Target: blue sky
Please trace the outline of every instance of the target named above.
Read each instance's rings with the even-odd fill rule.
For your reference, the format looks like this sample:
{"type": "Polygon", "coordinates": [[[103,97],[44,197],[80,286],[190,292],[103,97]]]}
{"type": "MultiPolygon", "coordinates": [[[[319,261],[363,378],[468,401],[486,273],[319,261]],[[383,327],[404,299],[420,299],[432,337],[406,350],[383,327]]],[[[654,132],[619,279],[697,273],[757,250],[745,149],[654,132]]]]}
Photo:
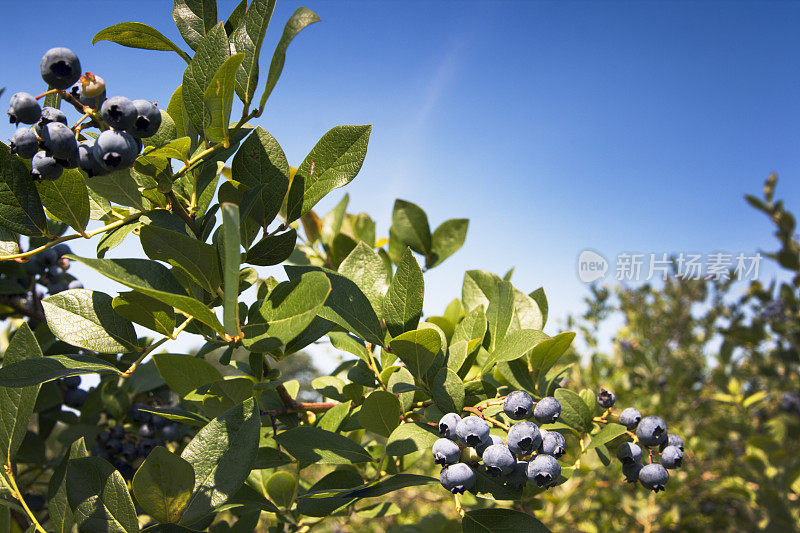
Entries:
{"type": "MultiPolygon", "coordinates": [[[[325,131],[336,124],[374,124],[366,163],[355,181],[317,206],[323,213],[349,191],[352,211],[368,211],[379,223],[379,233],[387,233],[393,201],[398,197],[417,203],[427,210],[433,227],[448,218],[468,216],[472,221],[465,248],[427,276],[426,312],[438,315],[449,300],[459,295],[463,271],[479,267],[501,273],[515,265],[515,284],[526,291],[545,286],[556,319],[581,310],[586,288],[576,277],[576,256],[587,247],[612,258],[621,252],[748,252],[774,248],[768,221],[745,204],[742,194],[759,192],[764,178],[773,170],[781,176],[778,194],[799,210],[800,72],[800,2],[352,2],[310,1],[303,4],[317,12],[323,21],[304,30],[291,46],[283,75],[259,123],[276,137],[296,165],[325,131]]],[[[39,92],[38,62],[50,46],[68,46],[77,52],[85,69],[105,77],[109,93],[158,100],[164,107],[181,79],[184,63],[174,53],[132,50],[110,43],[89,44],[96,31],[124,19],[150,23],[186,49],[171,20],[170,1],[108,2],[39,3],[59,20],[34,34],[28,24],[6,24],[1,36],[0,86],[8,87],[0,105],[15,91],[39,92]]],[[[279,1],[261,57],[266,68],[286,19],[299,4],[279,1]]],[[[29,20],[29,5],[0,0],[1,20],[29,20]]],[[[93,254],[95,243],[72,246],[80,253],[93,254]]],[[[227,16],[235,4],[220,1],[220,18],[227,16]]],[[[121,247],[116,256],[137,253],[133,245],[121,247]]],[[[13,128],[0,125],[0,136],[9,137],[13,128]]],[[[76,268],[91,286],[97,278],[76,268]]]]}

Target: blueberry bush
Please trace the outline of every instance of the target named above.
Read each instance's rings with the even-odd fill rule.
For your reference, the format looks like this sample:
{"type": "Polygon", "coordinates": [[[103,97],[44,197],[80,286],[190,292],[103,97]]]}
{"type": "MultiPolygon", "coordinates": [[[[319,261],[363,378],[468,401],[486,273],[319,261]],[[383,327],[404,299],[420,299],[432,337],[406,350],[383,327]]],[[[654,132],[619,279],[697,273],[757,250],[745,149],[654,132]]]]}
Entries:
{"type": "Polygon", "coordinates": [[[86,71],[74,51],[59,47],[46,51],[40,65],[44,85],[11,95],[8,116],[19,127],[0,152],[0,315],[11,320],[0,371],[1,522],[7,530],[108,532],[255,531],[302,532],[326,528],[332,516],[379,522],[398,516],[405,489],[423,490],[449,496],[464,531],[547,531],[548,513],[535,514],[549,490],[585,473],[590,456],[623,468],[613,479],[637,484],[641,495],[670,490],[669,473],[682,466],[685,440],[672,432],[671,413],[631,395],[621,411],[610,388],[627,385],[612,379],[579,391],[561,386],[572,369],[561,362],[576,334],[545,335],[548,307],[544,289],[514,287],[510,278],[475,269],[465,273],[462,294],[436,316],[422,316],[426,271],[440,265],[465,244],[467,219],[447,219],[432,231],[425,210],[406,200],[396,200],[387,237],[379,234],[370,215],[347,213],[347,197],[323,217],[313,210],[322,198],[356,178],[366,155],[371,125],[342,125],[328,130],[295,169],[275,139],[257,123],[281,73],[290,41],[319,18],[309,9],[299,7],[287,22],[264,78],[258,60],[275,2],[266,0],[243,1],[221,22],[214,0],[175,0],[172,15],[190,53],[147,24],[124,22],[99,31],[92,41],[176,53],[188,65],[165,110],[149,102],[112,94],[113,81],[86,71]],[[316,342],[326,342],[349,357],[330,374],[312,380],[316,398],[301,398],[298,381],[283,378],[278,366],[316,342]],[[76,262],[129,289],[116,295],[85,288],[68,270],[76,262]],[[164,353],[165,342],[190,335],[205,344],[194,353],[164,353]],[[76,239],[96,239],[96,257],[75,256],[67,243],[76,239]],[[139,241],[139,257],[111,258],[122,241],[139,241]],[[235,98],[243,105],[240,119],[230,121],[235,98]],[[253,286],[257,296],[249,303],[240,294],[253,286]],[[283,266],[280,282],[266,272],[283,266]]]}

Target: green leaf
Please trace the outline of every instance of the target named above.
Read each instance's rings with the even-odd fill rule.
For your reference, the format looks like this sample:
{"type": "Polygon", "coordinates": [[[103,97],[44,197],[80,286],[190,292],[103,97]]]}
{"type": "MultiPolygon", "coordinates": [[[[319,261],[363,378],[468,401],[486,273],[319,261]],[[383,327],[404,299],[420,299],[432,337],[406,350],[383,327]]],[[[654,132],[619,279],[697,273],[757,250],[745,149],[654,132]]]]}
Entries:
{"type": "Polygon", "coordinates": [[[101,235],[97,245],[97,258],[104,258],[107,252],[119,245],[130,233],[140,225],[139,221],[132,221],[114,229],[101,235]]]}
{"type": "Polygon", "coordinates": [[[462,289],[462,299],[465,310],[468,312],[480,305],[484,305],[484,309],[488,309],[490,301],[497,290],[497,287],[503,280],[494,274],[486,271],[478,270],[472,270],[465,273],[462,289]]]}
{"type": "Polygon", "coordinates": [[[560,402],[562,409],[559,420],[569,426],[582,432],[591,430],[592,413],[580,395],[569,389],[560,388],[555,391],[554,397],[560,402]]]}
{"type": "Polygon", "coordinates": [[[51,516],[50,525],[56,533],[72,533],[75,523],[74,517],[68,502],[66,484],[66,474],[69,460],[88,456],[83,436],[71,444],[66,454],[55,469],[49,481],[47,497],[49,511],[51,516]]]}
{"type": "Polygon", "coordinates": [[[387,268],[380,256],[369,246],[363,242],[359,242],[353,250],[339,266],[338,272],[352,280],[362,291],[366,295],[379,318],[383,312],[384,298],[389,288],[391,280],[391,270],[387,268]]]}
{"type": "Polygon", "coordinates": [[[45,357],[26,359],[0,369],[0,387],[24,387],[39,384],[66,377],[87,374],[122,374],[115,366],[95,357],[84,355],[56,355],[45,357]]]}
{"type": "Polygon", "coordinates": [[[142,49],[162,51],[174,51],[189,64],[191,59],[188,55],[170,40],[157,30],[145,24],[137,22],[123,22],[108,27],[100,31],[93,37],[92,44],[102,41],[110,41],[128,47],[142,49]]]}
{"type": "Polygon", "coordinates": [[[627,429],[622,425],[614,423],[608,423],[597,433],[591,436],[591,440],[586,449],[589,450],[605,444],[626,433],[627,429]]]}
{"type": "Polygon", "coordinates": [[[495,362],[506,362],[521,358],[538,344],[550,338],[545,334],[537,330],[519,330],[510,333],[499,342],[484,368],[488,365],[495,362]]]}
{"type": "Polygon", "coordinates": [[[410,247],[413,251],[428,256],[431,252],[432,238],[426,213],[417,205],[401,199],[396,199],[393,210],[391,230],[403,245],[410,247]]]}
{"type": "Polygon", "coordinates": [[[198,50],[205,35],[210,32],[217,22],[217,11],[216,0],[175,0],[172,13],[174,21],[181,35],[188,45],[194,50],[198,50]]]}
{"type": "Polygon", "coordinates": [[[84,457],[70,460],[67,470],[66,479],[67,497],[80,531],[92,533],[133,533],[139,531],[137,516],[125,482],[120,473],[113,468],[108,462],[98,457],[84,457]]]}
{"type": "Polygon", "coordinates": [[[409,454],[420,451],[429,451],[433,445],[440,437],[436,427],[421,423],[403,423],[394,430],[387,441],[386,453],[391,456],[400,456],[409,454]]]}
{"type": "Polygon", "coordinates": [[[334,348],[356,355],[358,358],[369,364],[370,362],[370,353],[362,341],[345,332],[330,332],[328,336],[334,348]]]}
{"type": "Polygon", "coordinates": [[[243,22],[236,30],[231,37],[231,41],[236,51],[244,54],[244,60],[236,75],[236,93],[246,106],[251,102],[258,83],[259,73],[259,59],[261,48],[275,5],[275,0],[254,0],[247,10],[243,18],[243,22]]]}
{"type": "Polygon", "coordinates": [[[363,164],[372,127],[371,125],[361,125],[359,126],[337,126],[325,133],[297,169],[290,185],[287,204],[287,222],[291,222],[299,218],[308,211],[327,194],[334,189],[345,185],[354,179],[363,164]]]}
{"type": "Polygon", "coordinates": [[[464,533],[515,533],[523,531],[527,533],[550,533],[549,529],[533,516],[526,513],[510,509],[496,508],[487,508],[466,512],[462,522],[462,529],[464,533]]]}
{"type": "MultiPolygon", "coordinates": [[[[183,75],[182,94],[185,108],[189,118],[196,131],[203,132],[205,124],[211,123],[211,118],[204,104],[204,97],[211,80],[230,55],[230,49],[229,42],[222,22],[209,29],[206,35],[199,42],[196,53],[183,75]]],[[[208,3],[214,3],[215,0],[209,0],[208,3]]],[[[176,0],[176,5],[182,0],[176,0]]]]}
{"type": "Polygon", "coordinates": [[[220,335],[224,335],[224,329],[216,316],[207,306],[195,299],[188,296],[168,269],[156,262],[144,259],[97,259],[83,258],[71,255],[70,259],[76,260],[96,270],[105,276],[128,287],[166,303],[211,327],[220,335]]]}
{"type": "Polygon", "coordinates": [[[258,190],[264,213],[264,219],[262,225],[268,225],[278,213],[288,190],[290,181],[289,167],[285,153],[273,136],[259,126],[243,142],[233,159],[231,169],[233,179],[251,188],[262,186],[258,190]]]}
{"type": "Polygon", "coordinates": [[[74,169],[65,169],[60,178],[56,181],[45,180],[36,184],[41,201],[43,205],[54,219],[67,224],[78,232],[83,232],[89,220],[90,213],[89,198],[85,180],[82,173],[74,169]]]}
{"type": "Polygon", "coordinates": [[[290,473],[280,471],[272,474],[267,481],[266,488],[269,497],[277,506],[288,509],[295,500],[297,492],[297,482],[294,477],[290,473]]]}
{"type": "Polygon", "coordinates": [[[209,421],[209,420],[198,414],[178,408],[160,408],[153,407],[140,409],[146,412],[156,414],[168,420],[197,427],[204,427],[209,421]]]}
{"type": "Polygon", "coordinates": [[[404,332],[413,330],[417,328],[422,313],[424,294],[424,280],[422,271],[409,248],[406,248],[398,263],[397,269],[391,282],[384,304],[384,317],[387,329],[392,336],[397,336],[404,332]]]}
{"type": "Polygon", "coordinates": [[[282,35],[273,54],[267,77],[266,85],[260,101],[259,107],[263,109],[281,74],[285,61],[285,57],[287,49],[292,40],[302,29],[311,24],[320,20],[314,12],[307,8],[303,7],[299,7],[295,11],[286,24],[282,35]]]}
{"type": "Polygon", "coordinates": [[[19,240],[19,236],[13,232],[1,226],[0,227],[0,257],[10,255],[16,254],[20,252],[18,240],[19,240]]]}
{"type": "Polygon", "coordinates": [[[478,306],[468,313],[456,327],[450,341],[447,367],[457,372],[462,367],[468,356],[480,347],[487,330],[487,321],[483,306],[478,306]]]}
{"type": "Polygon", "coordinates": [[[343,221],[346,213],[346,209],[349,203],[349,194],[345,193],[343,197],[331,211],[324,215],[321,221],[321,227],[320,238],[323,243],[330,246],[336,236],[340,233],[343,221]]]}
{"type": "Polygon", "coordinates": [[[167,336],[171,336],[176,325],[175,312],[171,306],[144,294],[134,291],[121,293],[112,299],[112,307],[117,314],[149,329],[167,336]]]}
{"type": "MultiPolygon", "coordinates": [[[[185,163],[188,162],[188,158],[191,147],[191,139],[187,136],[183,136],[179,138],[167,141],[166,143],[149,145],[140,156],[138,162],[141,163],[147,163],[159,167],[164,167],[169,164],[168,159],[175,159],[185,163]]],[[[162,117],[162,128],[164,119],[162,117]]],[[[165,114],[162,109],[162,116],[165,114]]],[[[152,140],[152,137],[147,140],[152,140]]]]}
{"type": "Polygon", "coordinates": [[[186,354],[174,354],[160,353],[152,356],[160,374],[169,387],[181,397],[185,396],[192,391],[206,384],[223,379],[221,373],[209,363],[202,359],[186,354]]]}
{"type": "Polygon", "coordinates": [[[562,355],[566,352],[575,336],[575,332],[562,332],[551,339],[545,340],[536,345],[530,353],[530,358],[532,369],[532,376],[534,380],[538,380],[542,376],[546,375],[549,370],[553,367],[562,355]]]}
{"type": "Polygon", "coordinates": [[[364,428],[376,434],[388,437],[399,424],[402,413],[400,402],[394,394],[381,390],[376,390],[369,394],[365,399],[358,414],[358,420],[364,428]]]}
{"type": "Polygon", "coordinates": [[[320,429],[332,432],[337,432],[342,423],[349,413],[352,405],[351,400],[337,405],[328,410],[319,420],[316,427],[320,429]]]}
{"type": "Polygon", "coordinates": [[[226,32],[230,38],[234,31],[243,23],[247,8],[247,0],[242,0],[234,9],[225,21],[225,28],[226,32]]]}
{"type": "Polygon", "coordinates": [[[31,236],[38,236],[47,234],[47,226],[44,211],[37,190],[33,184],[28,168],[18,156],[11,154],[7,145],[0,141],[0,224],[16,233],[31,236]]]}
{"type": "Polygon", "coordinates": [[[331,292],[331,282],[324,273],[312,271],[292,280],[281,283],[274,288],[259,309],[257,318],[250,320],[248,324],[242,328],[244,336],[243,344],[252,351],[266,352],[274,350],[286,344],[305,330],[321,310],[331,292]]]}
{"type": "Polygon", "coordinates": [[[348,495],[360,498],[366,498],[379,497],[407,487],[429,485],[439,483],[438,479],[427,476],[404,473],[399,473],[365,485],[354,490],[348,491],[348,495]]]}
{"type": "Polygon", "coordinates": [[[204,93],[204,105],[206,111],[203,115],[211,120],[205,123],[205,130],[206,138],[212,141],[224,143],[227,147],[229,143],[228,130],[232,105],[236,73],[244,58],[244,54],[236,54],[231,56],[220,66],[209,83],[204,93]]]}
{"type": "Polygon", "coordinates": [[[159,522],[166,523],[174,523],[178,522],[187,505],[195,483],[195,475],[192,466],[179,456],[172,453],[162,446],[157,446],[147,457],[145,461],[138,469],[132,481],[131,486],[138,503],[146,513],[159,522]]]}
{"type": "MultiPolygon", "coordinates": [[[[184,107],[183,96],[183,88],[180,84],[173,93],[168,103],[167,112],[171,118],[175,126],[177,137],[190,136],[189,125],[185,120],[186,112],[184,107]]],[[[193,133],[192,138],[196,137],[193,133]]]]}
{"type": "Polygon", "coordinates": [[[86,184],[89,189],[101,197],[109,201],[123,206],[132,207],[139,210],[143,210],[142,197],[138,184],[131,174],[131,169],[123,169],[109,174],[93,176],[86,184]]]}
{"type": "Polygon", "coordinates": [[[492,352],[505,337],[509,330],[514,316],[514,287],[508,282],[501,280],[497,286],[497,290],[491,299],[486,314],[488,323],[489,345],[489,351],[492,352]]]}
{"type": "Polygon", "coordinates": [[[413,376],[405,367],[391,367],[384,370],[385,373],[391,369],[393,370],[387,384],[387,389],[393,394],[398,395],[404,412],[411,410],[413,403],[415,391],[419,389],[415,384],[413,376]]]}
{"type": "Polygon", "coordinates": [[[460,413],[464,405],[465,394],[463,382],[453,370],[443,366],[437,373],[431,384],[431,394],[436,405],[445,413],[452,412],[460,413]]]}
{"type": "Polygon", "coordinates": [[[441,337],[435,329],[420,329],[406,332],[392,339],[390,343],[391,350],[403,361],[414,376],[417,382],[421,380],[441,349],[441,337]]]}
{"type": "Polygon", "coordinates": [[[224,296],[223,311],[225,331],[231,337],[239,336],[239,319],[238,312],[240,249],[239,209],[237,205],[224,202],[221,207],[223,224],[223,250],[224,296]]]}
{"type": "Polygon", "coordinates": [[[49,328],[57,338],[75,346],[103,353],[120,353],[138,349],[136,333],[131,322],[114,312],[111,296],[100,292],[83,289],[71,289],[48,297],[41,301],[49,328]]]}
{"type": "Polygon", "coordinates": [[[379,321],[368,300],[355,283],[346,277],[332,271],[318,267],[285,265],[285,269],[290,279],[295,279],[307,271],[322,271],[327,275],[331,283],[331,292],[318,315],[323,318],[339,325],[357,335],[365,341],[374,344],[383,346],[383,332],[379,321]]]}
{"type": "MultiPolygon", "coordinates": [[[[0,446],[2,450],[0,454],[0,461],[5,465],[13,464],[16,453],[23,441],[36,401],[39,391],[39,384],[20,388],[0,387],[0,446]]],[[[16,363],[27,360],[34,361],[42,357],[42,351],[33,333],[27,323],[23,322],[11,338],[3,356],[1,374],[3,369],[9,368],[16,363]]]]}
{"type": "Polygon", "coordinates": [[[151,224],[143,224],[140,230],[140,239],[142,247],[147,256],[158,261],[163,261],[185,272],[192,280],[209,293],[216,294],[222,282],[222,278],[219,267],[220,261],[216,246],[201,242],[184,234],[151,224]]]}
{"type": "Polygon", "coordinates": [[[542,318],[542,326],[543,328],[547,320],[548,312],[548,304],[544,289],[540,287],[528,295],[533,299],[537,305],[540,311],[542,318]]]}
{"type": "Polygon", "coordinates": [[[269,266],[279,264],[288,258],[294,249],[297,238],[297,233],[293,228],[288,231],[275,235],[267,235],[251,247],[246,254],[245,262],[259,266],[269,266]]]}
{"type": "Polygon", "coordinates": [[[431,244],[431,252],[426,258],[426,268],[432,268],[437,266],[461,248],[465,241],[469,223],[469,219],[451,219],[444,222],[433,232],[431,244]]]}
{"type": "Polygon", "coordinates": [[[363,447],[346,437],[339,434],[308,426],[299,426],[278,434],[275,439],[284,449],[298,460],[303,467],[314,463],[327,464],[344,464],[369,462],[373,460],[371,456],[363,447]]]}
{"type": "Polygon", "coordinates": [[[515,288],[513,289],[514,305],[514,314],[511,325],[510,330],[525,329],[538,330],[542,330],[544,322],[541,311],[534,299],[515,288]]]}
{"type": "Polygon", "coordinates": [[[214,419],[200,431],[184,449],[180,456],[191,464],[195,472],[195,487],[181,520],[181,524],[191,524],[223,503],[237,491],[250,473],[256,457],[259,441],[260,418],[257,413],[254,400],[250,399],[214,419]]]}

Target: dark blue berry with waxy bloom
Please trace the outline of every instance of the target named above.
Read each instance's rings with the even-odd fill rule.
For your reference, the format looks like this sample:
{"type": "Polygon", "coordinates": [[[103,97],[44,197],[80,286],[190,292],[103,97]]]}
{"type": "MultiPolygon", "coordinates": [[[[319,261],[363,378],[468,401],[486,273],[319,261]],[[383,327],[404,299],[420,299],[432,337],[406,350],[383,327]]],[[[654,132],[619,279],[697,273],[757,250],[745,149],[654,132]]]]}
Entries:
{"type": "Polygon", "coordinates": [[[42,108],[41,115],[35,126],[35,131],[39,136],[43,136],[45,126],[49,123],[54,122],[58,122],[66,126],[67,124],[67,116],[60,110],[52,107],[46,106],[42,108]]]}
{"type": "Polygon", "coordinates": [[[78,57],[72,50],[62,47],[57,47],[47,51],[43,57],[40,64],[40,72],[43,79],[49,86],[58,89],[66,89],[78,81],[81,75],[81,66],[78,57]]]}
{"type": "Polygon", "coordinates": [[[551,455],[556,458],[561,457],[565,452],[566,441],[564,436],[562,434],[555,431],[548,431],[543,434],[541,447],[540,449],[540,453],[551,455]]]}
{"type": "Polygon", "coordinates": [[[619,423],[625,426],[628,430],[632,430],[636,428],[642,418],[641,413],[637,409],[633,408],[626,408],[621,412],[619,419],[619,423]]]}
{"type": "Polygon", "coordinates": [[[536,450],[541,446],[542,438],[538,426],[529,422],[520,422],[510,427],[506,441],[509,448],[516,456],[525,456],[536,450]]]}
{"type": "Polygon", "coordinates": [[[615,405],[616,399],[614,393],[603,388],[602,387],[600,391],[597,395],[597,402],[602,408],[607,409],[611,408],[615,405]]]}
{"type": "Polygon", "coordinates": [[[663,465],[656,463],[644,465],[639,473],[639,480],[644,487],[655,492],[663,491],[670,477],[668,471],[663,465]]]}
{"type": "Polygon", "coordinates": [[[63,173],[63,167],[53,157],[49,156],[43,151],[38,151],[33,157],[31,163],[31,175],[36,181],[49,180],[55,180],[63,173]]]}
{"type": "Polygon", "coordinates": [[[456,428],[456,432],[461,441],[468,446],[476,447],[486,442],[489,438],[489,426],[484,420],[476,416],[468,416],[460,421],[456,428]]]}
{"type": "Polygon", "coordinates": [[[438,425],[439,434],[443,437],[455,440],[458,438],[456,434],[456,429],[462,417],[455,413],[448,413],[441,418],[438,425]]]}
{"type": "Polygon", "coordinates": [[[81,378],[77,376],[70,376],[63,379],[62,382],[67,389],[74,389],[78,388],[81,382],[81,378]]]}
{"type": "Polygon", "coordinates": [[[78,144],[73,133],[69,127],[59,122],[49,122],[43,128],[41,136],[42,140],[42,144],[46,152],[58,160],[60,164],[64,165],[63,161],[78,160],[78,144]]]}
{"type": "MultiPolygon", "coordinates": [[[[161,434],[165,441],[171,442],[172,441],[176,441],[180,439],[180,431],[176,424],[168,424],[161,430],[161,434]]],[[[453,441],[448,441],[454,444],[453,441]]],[[[459,453],[460,456],[460,450],[459,453]]]]}
{"type": "Polygon", "coordinates": [[[72,408],[78,409],[82,407],[86,400],[88,395],[87,391],[80,389],[71,389],[65,392],[64,401],[65,405],[72,408]]]}
{"type": "Polygon", "coordinates": [[[112,128],[118,130],[130,130],[134,128],[135,122],[138,114],[136,108],[131,100],[122,96],[115,96],[104,101],[101,107],[101,115],[104,121],[112,128]]]}
{"type": "Polygon", "coordinates": [[[617,449],[617,456],[620,461],[624,463],[636,463],[641,462],[642,452],[641,447],[634,443],[630,442],[622,442],[617,449]]]}
{"type": "Polygon", "coordinates": [[[673,433],[669,433],[667,439],[665,443],[660,446],[662,450],[667,446],[674,446],[678,448],[683,452],[684,450],[684,445],[683,441],[681,437],[673,433]]]}
{"type": "Polygon", "coordinates": [[[662,418],[655,416],[647,416],[640,421],[637,428],[637,437],[641,445],[648,447],[654,447],[667,442],[668,434],[666,424],[662,418]]]}
{"type": "Polygon", "coordinates": [[[156,430],[150,424],[146,423],[140,426],[138,431],[139,435],[145,438],[151,438],[156,436],[156,430]]]}
{"type": "Polygon", "coordinates": [[[541,424],[554,423],[559,418],[561,411],[561,404],[555,397],[544,397],[536,405],[533,412],[535,420],[541,424]]]}
{"type": "Polygon", "coordinates": [[[528,464],[527,476],[529,481],[536,484],[540,488],[547,488],[553,486],[558,479],[561,473],[561,466],[555,458],[549,455],[541,454],[533,458],[528,464]]]}
{"type": "Polygon", "coordinates": [[[631,462],[629,463],[623,463],[622,468],[623,475],[625,476],[625,480],[629,483],[635,483],[639,481],[639,473],[644,466],[639,462],[631,462]]]}
{"type": "Polygon", "coordinates": [[[528,481],[527,473],[528,465],[528,461],[517,461],[512,470],[506,477],[506,485],[514,489],[520,489],[524,488],[528,481]]]}
{"type": "Polygon", "coordinates": [[[445,438],[441,438],[436,441],[432,447],[432,451],[435,463],[443,466],[450,464],[454,464],[459,461],[461,454],[461,448],[453,441],[445,438]]]}
{"type": "Polygon", "coordinates": [[[73,280],[68,283],[68,284],[67,288],[71,290],[76,289],[80,289],[84,288],[83,284],[79,281],[77,280],[73,280]]]}
{"type": "Polygon", "coordinates": [[[523,391],[514,391],[508,394],[503,403],[503,408],[506,415],[513,420],[521,420],[529,418],[533,411],[534,406],[532,397],[527,393],[523,391]]]}
{"type": "Polygon", "coordinates": [[[11,153],[17,154],[21,157],[28,159],[31,159],[39,149],[39,142],[36,134],[32,129],[25,127],[16,130],[10,141],[10,147],[11,153]]]}
{"type": "Polygon", "coordinates": [[[503,445],[504,443],[503,439],[496,435],[490,435],[488,440],[475,448],[475,452],[481,457],[485,451],[488,447],[492,445],[497,444],[503,445]]]}
{"type": "Polygon", "coordinates": [[[443,468],[440,474],[440,482],[444,488],[455,494],[463,493],[473,487],[476,482],[476,474],[466,463],[457,463],[443,468]]]}
{"type": "Polygon", "coordinates": [[[498,477],[510,473],[516,463],[516,459],[507,446],[503,444],[493,444],[486,448],[482,456],[482,458],[488,474],[493,477],[498,477]]]}
{"type": "Polygon", "coordinates": [[[132,166],[138,155],[138,149],[133,139],[130,135],[123,131],[106,130],[99,135],[95,142],[93,149],[93,156],[104,169],[108,171],[120,170],[132,166]]]}
{"type": "Polygon", "coordinates": [[[7,112],[10,123],[17,124],[21,123],[26,124],[33,124],[38,121],[41,115],[41,108],[35,98],[30,93],[20,92],[12,95],[9,104],[9,108],[7,112]]]}
{"type": "Polygon", "coordinates": [[[682,467],[683,452],[676,446],[671,445],[664,448],[661,452],[661,464],[668,469],[674,469],[682,467]]]}
{"type": "Polygon", "coordinates": [[[133,128],[128,131],[135,137],[140,138],[145,138],[153,136],[158,130],[161,124],[162,117],[160,112],[156,106],[147,100],[141,99],[132,101],[137,113],[133,128]]]}
{"type": "Polygon", "coordinates": [[[107,173],[107,171],[96,158],[94,149],[95,141],[93,138],[79,143],[78,147],[79,163],[80,168],[90,177],[102,175],[107,173]]]}

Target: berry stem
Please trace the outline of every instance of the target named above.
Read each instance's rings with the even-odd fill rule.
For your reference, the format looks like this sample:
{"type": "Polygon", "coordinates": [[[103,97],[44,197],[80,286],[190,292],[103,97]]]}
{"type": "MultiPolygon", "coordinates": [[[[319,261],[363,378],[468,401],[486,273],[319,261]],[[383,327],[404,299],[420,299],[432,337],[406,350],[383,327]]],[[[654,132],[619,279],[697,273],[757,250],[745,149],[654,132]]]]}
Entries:
{"type": "Polygon", "coordinates": [[[13,470],[11,466],[5,464],[4,471],[4,477],[7,482],[13,497],[19,501],[21,505],[35,529],[37,531],[44,533],[48,533],[41,525],[36,518],[34,514],[30,509],[24,499],[17,485],[13,474],[13,470]]]}
{"type": "Polygon", "coordinates": [[[463,508],[461,504],[461,499],[460,494],[454,494],[455,509],[457,514],[461,517],[463,518],[465,514],[463,508]]]}
{"type": "Polygon", "coordinates": [[[143,350],[141,355],[139,357],[123,374],[120,379],[123,380],[129,377],[147,356],[164,343],[169,340],[175,340],[178,334],[186,328],[193,319],[193,317],[189,317],[173,331],[172,335],[166,336],[143,350]]]}
{"type": "Polygon", "coordinates": [[[55,94],[59,92],[59,89],[51,89],[35,97],[36,101],[47,96],[51,94],[55,94]]]}
{"type": "Polygon", "coordinates": [[[507,431],[509,431],[511,427],[498,420],[490,416],[486,415],[478,409],[474,407],[463,407],[463,410],[470,412],[495,425],[507,431]]]}

